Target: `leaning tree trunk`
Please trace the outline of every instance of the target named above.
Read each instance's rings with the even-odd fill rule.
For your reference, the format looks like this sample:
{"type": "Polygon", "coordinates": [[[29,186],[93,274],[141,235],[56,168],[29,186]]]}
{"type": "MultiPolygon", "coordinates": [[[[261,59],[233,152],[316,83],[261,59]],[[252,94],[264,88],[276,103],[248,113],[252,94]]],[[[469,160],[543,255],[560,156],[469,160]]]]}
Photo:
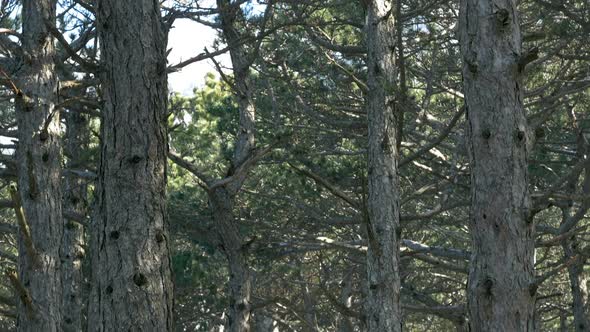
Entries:
{"type": "MultiPolygon", "coordinates": [[[[85,255],[85,234],[83,226],[67,217],[63,219],[64,224],[61,253],[61,274],[63,291],[62,296],[62,332],[74,332],[83,330],[84,312],[85,305],[83,287],[84,281],[82,269],[82,265],[85,255]]],[[[66,131],[64,149],[64,154],[67,158],[67,169],[81,169],[84,165],[84,155],[88,148],[89,136],[86,116],[82,114],[77,110],[70,110],[64,116],[66,124],[66,131]]],[[[87,189],[86,180],[70,172],[63,177],[63,186],[64,190],[63,205],[64,210],[83,217],[86,213],[87,203],[87,189]]]]}
{"type": "Polygon", "coordinates": [[[59,251],[62,234],[61,181],[61,155],[59,113],[56,112],[57,84],[54,62],[55,51],[54,40],[46,25],[55,22],[56,16],[55,0],[23,0],[22,5],[22,30],[23,66],[16,82],[16,115],[18,126],[18,149],[17,153],[18,173],[18,190],[20,195],[15,195],[14,200],[19,202],[16,207],[21,229],[19,233],[19,279],[12,278],[17,287],[20,296],[17,326],[18,331],[46,332],[59,331],[61,324],[60,306],[61,292],[59,265],[59,251]]]}
{"type": "Polygon", "coordinates": [[[104,105],[102,110],[101,151],[96,194],[96,210],[93,222],[93,290],[88,328],[92,331],[172,331],[173,288],[171,277],[168,226],[166,211],[166,166],[167,144],[166,122],[167,88],[165,47],[166,41],[160,17],[159,1],[150,0],[124,1],[116,0],[99,0],[97,11],[97,25],[101,47],[102,66],[101,71],[101,88],[104,105]]]}
{"type": "Polygon", "coordinates": [[[368,239],[367,266],[368,296],[366,302],[366,318],[369,332],[381,332],[402,331],[402,315],[400,305],[399,247],[400,233],[399,215],[400,203],[399,185],[397,173],[397,142],[395,114],[396,110],[394,94],[396,72],[395,63],[395,26],[394,17],[391,13],[394,5],[393,1],[373,0],[368,2],[366,25],[367,60],[368,70],[368,130],[369,134],[368,151],[368,203],[367,233],[368,239]]]}
{"type": "Polygon", "coordinates": [[[468,117],[469,153],[471,165],[472,196],[470,226],[473,245],[473,252],[468,283],[468,304],[472,331],[533,331],[535,295],[534,276],[534,227],[530,212],[531,204],[528,189],[527,154],[527,128],[523,104],[523,85],[521,81],[525,58],[521,48],[521,37],[516,0],[461,0],[460,31],[465,99],[468,117]]]}

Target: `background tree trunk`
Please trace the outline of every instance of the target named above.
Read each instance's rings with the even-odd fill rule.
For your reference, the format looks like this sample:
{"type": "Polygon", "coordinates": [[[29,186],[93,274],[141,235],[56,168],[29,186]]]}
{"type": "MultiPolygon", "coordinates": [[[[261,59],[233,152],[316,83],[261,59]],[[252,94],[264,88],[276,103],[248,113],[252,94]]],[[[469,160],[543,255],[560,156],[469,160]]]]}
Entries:
{"type": "Polygon", "coordinates": [[[19,281],[27,295],[22,294],[19,303],[17,330],[22,331],[59,331],[61,326],[60,304],[61,298],[61,288],[59,266],[59,251],[62,234],[61,181],[61,153],[59,115],[55,108],[57,97],[57,76],[55,72],[54,59],[55,54],[54,39],[48,30],[46,24],[54,22],[56,13],[55,0],[23,0],[22,5],[22,15],[23,25],[22,32],[23,66],[18,74],[16,97],[16,113],[19,139],[17,155],[19,196],[24,212],[24,217],[30,231],[30,238],[19,231],[19,281]]]}
{"type": "Polygon", "coordinates": [[[468,286],[468,301],[471,331],[534,331],[534,320],[535,288],[531,287],[534,280],[534,225],[530,217],[531,204],[528,189],[527,154],[527,126],[523,107],[522,62],[521,37],[516,0],[461,0],[460,31],[465,97],[468,117],[469,153],[471,164],[472,197],[470,222],[473,251],[468,286]]]}
{"type": "Polygon", "coordinates": [[[367,32],[368,94],[367,98],[369,142],[368,151],[368,214],[367,231],[369,244],[367,255],[368,287],[368,296],[366,304],[366,315],[369,332],[384,332],[401,331],[402,323],[402,315],[400,305],[399,248],[400,231],[399,218],[400,197],[397,170],[397,142],[395,114],[396,110],[394,96],[396,72],[395,63],[395,25],[393,12],[394,2],[382,0],[369,1],[365,28],[367,32]]]}
{"type": "MultiPolygon", "coordinates": [[[[83,326],[85,302],[83,296],[85,292],[83,292],[84,282],[82,266],[85,255],[85,230],[80,224],[63,217],[64,225],[61,253],[61,262],[62,269],[61,273],[63,289],[62,298],[62,331],[80,331],[84,330],[83,326]]],[[[89,139],[89,129],[87,125],[87,117],[76,110],[65,112],[66,132],[64,150],[67,160],[67,169],[81,169],[84,164],[84,155],[87,151],[89,139]]],[[[64,210],[82,216],[86,216],[87,202],[87,181],[71,173],[67,173],[63,178],[64,197],[63,202],[64,210]]]]}
{"type": "MultiPolygon", "coordinates": [[[[574,319],[574,330],[577,332],[587,331],[590,327],[589,316],[590,318],[590,299],[588,289],[588,284],[589,278],[584,272],[585,259],[581,258],[578,262],[567,266],[572,297],[572,308],[574,319]]],[[[566,260],[575,259],[575,256],[582,257],[576,251],[579,245],[578,240],[575,236],[573,239],[564,241],[563,246],[566,260]]]]}
{"type": "Polygon", "coordinates": [[[168,225],[166,213],[166,174],[167,138],[166,123],[167,89],[165,48],[166,40],[161,20],[158,1],[146,0],[133,1],[103,0],[98,2],[97,15],[102,61],[102,93],[104,101],[101,135],[102,139],[100,163],[98,175],[96,213],[94,219],[93,246],[93,298],[88,327],[92,331],[173,331],[172,313],[173,297],[170,263],[168,225]]]}
{"type": "Polygon", "coordinates": [[[228,317],[228,328],[230,332],[245,332],[250,331],[250,300],[252,289],[252,277],[246,259],[247,259],[245,250],[242,246],[242,240],[233,215],[233,204],[234,198],[230,196],[226,189],[222,187],[215,190],[209,193],[209,202],[215,223],[217,232],[222,245],[222,249],[228,261],[228,265],[230,274],[229,281],[229,289],[230,301],[228,317]]]}

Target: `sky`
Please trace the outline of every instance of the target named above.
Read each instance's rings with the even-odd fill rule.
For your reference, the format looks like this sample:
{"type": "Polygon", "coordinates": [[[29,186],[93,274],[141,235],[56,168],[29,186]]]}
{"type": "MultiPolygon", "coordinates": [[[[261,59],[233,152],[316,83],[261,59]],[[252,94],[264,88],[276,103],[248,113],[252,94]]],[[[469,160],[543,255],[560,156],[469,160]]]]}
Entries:
{"type": "MultiPolygon", "coordinates": [[[[203,52],[205,47],[210,51],[215,50],[212,46],[217,34],[215,30],[205,25],[186,19],[180,19],[175,21],[172,29],[170,30],[168,38],[168,49],[172,49],[168,57],[168,63],[171,65],[195,56],[203,52]]],[[[204,60],[185,67],[182,71],[170,74],[168,79],[171,92],[178,92],[184,95],[192,95],[195,87],[203,87],[205,82],[204,76],[209,72],[217,73],[217,70],[211,60],[204,60]]],[[[264,12],[265,6],[254,1],[245,3],[241,6],[251,14],[260,14],[264,12]]],[[[231,61],[228,52],[215,58],[218,63],[224,68],[231,68],[231,61]]],[[[214,0],[199,0],[199,5],[204,8],[216,6],[214,0]]],[[[174,0],[168,0],[168,5],[173,4],[174,0]]]]}
{"type": "MultiPolygon", "coordinates": [[[[215,30],[209,27],[187,19],[180,19],[175,21],[174,25],[169,34],[168,49],[172,49],[169,54],[168,59],[169,66],[203,53],[205,47],[210,51],[214,50],[212,46],[217,35],[215,30]]],[[[168,79],[171,92],[178,92],[184,95],[192,95],[194,87],[202,87],[205,82],[204,76],[209,72],[217,72],[211,60],[203,60],[184,67],[180,72],[170,73],[168,79]]],[[[228,53],[216,57],[216,60],[220,63],[222,67],[229,67],[230,61],[228,53]]]]}

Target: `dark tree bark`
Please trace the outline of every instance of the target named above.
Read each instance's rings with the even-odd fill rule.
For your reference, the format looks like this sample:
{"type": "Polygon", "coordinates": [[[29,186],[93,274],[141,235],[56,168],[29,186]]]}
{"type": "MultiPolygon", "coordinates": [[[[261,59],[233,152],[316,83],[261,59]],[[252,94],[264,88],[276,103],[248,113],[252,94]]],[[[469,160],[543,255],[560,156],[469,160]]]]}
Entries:
{"type": "MultiPolygon", "coordinates": [[[[353,279],[354,270],[352,269],[344,272],[344,275],[341,282],[340,302],[347,308],[350,309],[352,305],[353,279]]],[[[337,329],[338,332],[354,332],[354,327],[350,318],[350,317],[340,313],[340,317],[338,318],[337,329]]]]}
{"type": "MultiPolygon", "coordinates": [[[[72,220],[64,218],[64,226],[61,253],[61,275],[63,288],[62,299],[62,332],[74,332],[83,330],[84,312],[85,305],[83,288],[84,282],[82,266],[85,255],[85,234],[83,226],[72,220]]],[[[67,169],[81,169],[84,164],[84,153],[88,150],[89,134],[89,129],[87,125],[87,117],[74,109],[64,114],[66,129],[64,152],[67,158],[67,169]]],[[[67,173],[63,179],[64,196],[63,201],[63,207],[65,211],[72,212],[78,215],[85,216],[87,207],[87,181],[71,173],[67,173]]]]}
{"type": "Polygon", "coordinates": [[[233,206],[235,198],[235,192],[231,193],[224,187],[220,187],[209,193],[209,204],[210,208],[213,213],[213,218],[216,224],[216,229],[222,245],[222,249],[228,261],[228,265],[230,274],[229,283],[230,303],[228,317],[228,327],[230,332],[246,332],[250,331],[250,326],[251,306],[250,301],[252,289],[252,275],[247,260],[245,248],[242,247],[243,242],[236,222],[233,215],[233,206]]]}
{"type": "Polygon", "coordinates": [[[17,153],[18,175],[18,186],[17,211],[23,211],[20,215],[19,250],[18,272],[20,285],[17,326],[18,331],[59,331],[61,324],[60,306],[61,298],[61,287],[59,265],[59,251],[62,234],[61,180],[61,153],[59,115],[55,108],[57,97],[57,76],[55,72],[54,59],[55,53],[54,40],[47,28],[46,23],[56,22],[56,6],[53,0],[23,0],[22,5],[22,18],[23,22],[22,35],[23,66],[18,74],[16,85],[16,115],[18,126],[18,149],[17,153]]]}
{"type": "MultiPolygon", "coordinates": [[[[568,265],[567,270],[568,272],[572,297],[572,309],[574,317],[574,331],[579,332],[587,331],[590,327],[590,294],[588,288],[588,283],[589,279],[584,272],[585,259],[581,258],[573,264],[568,265]]],[[[584,257],[575,252],[579,245],[578,240],[574,237],[573,239],[564,241],[563,246],[565,257],[568,260],[576,259],[576,254],[579,257],[584,257]]]]}
{"type": "Polygon", "coordinates": [[[534,224],[530,216],[531,204],[528,189],[527,150],[527,126],[523,106],[523,95],[522,72],[524,64],[517,6],[517,0],[461,0],[460,31],[465,97],[468,117],[469,153],[471,165],[472,197],[470,222],[473,250],[468,286],[468,301],[471,331],[534,331],[534,321],[535,287],[531,287],[534,280],[534,224]]]}
{"type": "Polygon", "coordinates": [[[166,166],[167,144],[166,117],[167,95],[166,58],[165,54],[166,40],[160,17],[159,1],[153,0],[123,1],[116,0],[100,0],[97,9],[97,24],[102,56],[101,87],[104,104],[102,111],[101,152],[96,195],[96,210],[93,222],[93,290],[88,328],[92,331],[173,331],[172,313],[173,297],[170,262],[168,224],[166,212],[166,166]]]}
{"type": "Polygon", "coordinates": [[[402,315],[400,305],[399,249],[400,233],[399,214],[400,200],[397,161],[398,157],[395,113],[396,109],[394,97],[396,72],[395,61],[395,25],[393,11],[394,2],[382,0],[368,1],[366,24],[367,38],[368,94],[367,98],[369,142],[368,151],[368,198],[367,207],[368,211],[367,230],[368,241],[367,264],[368,297],[366,303],[366,318],[369,332],[383,332],[402,331],[402,315]]]}

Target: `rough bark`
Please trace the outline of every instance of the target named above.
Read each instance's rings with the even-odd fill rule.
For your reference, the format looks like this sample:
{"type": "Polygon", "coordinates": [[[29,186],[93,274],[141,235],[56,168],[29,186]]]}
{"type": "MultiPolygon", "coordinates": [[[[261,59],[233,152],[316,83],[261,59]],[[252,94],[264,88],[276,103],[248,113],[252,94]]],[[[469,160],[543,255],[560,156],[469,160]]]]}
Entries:
{"type": "Polygon", "coordinates": [[[220,12],[222,31],[228,45],[231,46],[230,53],[233,68],[235,92],[239,110],[239,126],[235,145],[233,161],[233,166],[237,168],[241,164],[248,158],[255,146],[255,109],[252,97],[252,92],[250,78],[250,70],[251,60],[242,43],[241,38],[236,26],[237,21],[243,14],[239,6],[231,3],[231,0],[217,0],[217,6],[220,12]]]}
{"type": "MultiPolygon", "coordinates": [[[[590,300],[588,286],[589,279],[584,272],[584,268],[585,260],[579,260],[581,261],[567,266],[570,283],[570,287],[572,296],[572,309],[574,317],[574,331],[579,332],[588,331],[590,328],[590,300]]],[[[578,245],[578,240],[574,238],[570,241],[565,241],[563,247],[566,259],[574,259],[578,245]]]]}
{"type": "Polygon", "coordinates": [[[242,240],[235,220],[233,214],[233,206],[234,198],[225,188],[221,187],[209,193],[209,203],[216,226],[217,233],[222,244],[222,249],[228,261],[228,265],[230,274],[229,285],[230,301],[228,317],[228,328],[230,332],[245,332],[250,331],[250,325],[251,307],[250,300],[252,288],[252,276],[247,262],[246,251],[242,244],[242,240]]]}
{"type": "MultiPolygon", "coordinates": [[[[303,318],[305,323],[302,329],[305,332],[316,332],[319,330],[318,326],[318,322],[316,312],[316,300],[314,295],[310,290],[307,283],[304,279],[303,275],[300,269],[298,272],[299,276],[299,280],[301,283],[301,295],[303,299],[303,318]]],[[[297,262],[301,267],[302,262],[297,262]]]]}
{"type": "MultiPolygon", "coordinates": [[[[222,244],[223,251],[227,258],[230,275],[229,285],[230,295],[230,301],[228,319],[228,328],[230,332],[247,332],[251,330],[251,306],[250,301],[253,280],[247,259],[247,248],[243,248],[243,243],[238,224],[233,215],[233,209],[235,198],[242,186],[247,175],[236,178],[228,184],[209,191],[209,203],[216,225],[216,229],[222,244]]],[[[230,0],[217,0],[217,7],[219,11],[223,36],[230,47],[230,55],[233,67],[234,89],[239,111],[238,130],[231,167],[228,172],[228,176],[232,176],[241,165],[252,156],[255,148],[255,110],[250,79],[250,68],[252,60],[241,41],[241,36],[237,29],[237,22],[243,15],[239,5],[232,4],[230,0]]]]}
{"type": "Polygon", "coordinates": [[[173,298],[170,262],[168,224],[166,212],[166,170],[167,140],[166,125],[167,87],[165,46],[166,40],[160,17],[159,1],[153,0],[123,1],[116,0],[100,0],[97,9],[97,25],[102,55],[101,88],[104,105],[102,110],[101,151],[96,194],[97,199],[93,224],[93,290],[88,328],[92,331],[173,331],[172,314],[173,298]]]}
{"type": "MultiPolygon", "coordinates": [[[[81,225],[64,217],[63,234],[61,252],[61,274],[63,291],[62,296],[62,331],[67,332],[83,331],[85,301],[83,295],[83,285],[84,281],[82,269],[82,265],[85,254],[84,246],[85,242],[85,230],[81,225]]],[[[67,158],[67,168],[80,170],[84,163],[84,154],[88,146],[89,137],[86,116],[74,110],[67,112],[64,116],[66,124],[66,130],[64,152],[67,158]]],[[[79,215],[85,215],[87,206],[87,181],[73,174],[66,174],[63,179],[63,186],[64,190],[63,205],[64,210],[73,212],[79,215]]]]}
{"type": "Polygon", "coordinates": [[[59,251],[62,232],[62,218],[60,177],[61,171],[61,154],[59,116],[55,111],[57,96],[57,77],[55,72],[54,59],[55,54],[54,39],[48,31],[46,23],[55,22],[56,6],[53,0],[23,0],[22,5],[22,17],[23,23],[22,34],[23,64],[16,83],[16,115],[18,126],[18,149],[17,154],[19,195],[23,213],[23,220],[30,232],[19,232],[19,255],[18,266],[19,282],[28,296],[19,300],[17,326],[18,331],[59,331],[61,323],[60,307],[61,289],[59,266],[59,251]]]}
{"type": "MultiPolygon", "coordinates": [[[[352,305],[353,276],[353,269],[345,271],[341,284],[340,301],[346,308],[350,309],[352,305]]],[[[338,332],[353,332],[354,328],[352,323],[350,317],[340,313],[340,317],[338,319],[338,332]]]]}
{"type": "Polygon", "coordinates": [[[278,332],[278,329],[275,328],[275,323],[272,318],[262,313],[256,313],[254,320],[255,320],[255,331],[258,332],[278,332]]]}
{"type": "Polygon", "coordinates": [[[400,305],[399,248],[400,235],[399,212],[400,203],[399,184],[397,173],[397,159],[398,155],[395,114],[396,110],[394,96],[396,72],[395,61],[395,26],[394,17],[391,13],[395,3],[383,0],[374,0],[368,2],[366,24],[367,36],[368,94],[367,98],[369,139],[368,146],[368,203],[367,234],[368,238],[367,265],[368,296],[366,302],[366,315],[368,331],[382,332],[401,331],[402,325],[402,315],[400,305]]]}
{"type": "Polygon", "coordinates": [[[531,204],[528,189],[527,154],[527,126],[523,107],[522,60],[521,36],[517,7],[518,0],[461,0],[460,32],[465,98],[468,120],[469,151],[472,187],[470,224],[473,250],[468,285],[468,302],[471,331],[534,331],[534,320],[535,288],[531,287],[534,279],[534,224],[530,217],[531,204]]]}

